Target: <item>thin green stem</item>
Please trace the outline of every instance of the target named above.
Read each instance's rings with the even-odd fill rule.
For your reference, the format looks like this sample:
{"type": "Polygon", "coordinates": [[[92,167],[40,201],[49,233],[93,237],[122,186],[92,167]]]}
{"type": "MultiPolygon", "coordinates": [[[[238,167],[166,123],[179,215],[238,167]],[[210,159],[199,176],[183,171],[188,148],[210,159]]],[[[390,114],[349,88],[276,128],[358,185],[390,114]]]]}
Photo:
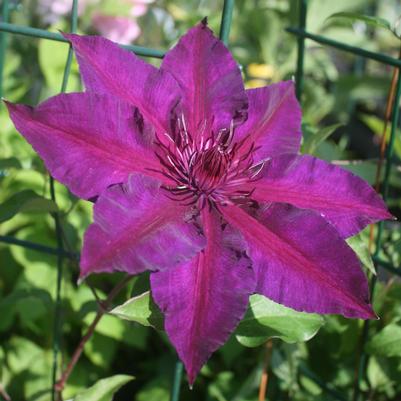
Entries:
{"type": "MultiPolygon", "coordinates": [[[[390,138],[386,154],[386,160],[382,192],[384,201],[386,201],[388,197],[390,175],[392,163],[390,162],[393,156],[396,134],[399,118],[399,107],[401,96],[401,75],[399,72],[396,86],[395,95],[392,112],[390,138]]],[[[366,373],[368,361],[368,357],[363,351],[368,338],[370,324],[370,320],[366,320],[363,326],[361,338],[359,346],[360,355],[358,367],[357,380],[354,389],[353,401],[358,401],[360,394],[360,381],[366,377],[366,373]]],[[[384,222],[379,222],[376,240],[376,249],[373,258],[377,260],[380,251],[384,226],[384,222]]],[[[374,291],[377,280],[376,276],[372,276],[370,288],[373,300],[374,291]]]]}
{"type": "MultiPolygon", "coordinates": [[[[53,353],[52,386],[52,401],[55,401],[57,396],[61,400],[61,394],[58,394],[54,391],[57,379],[58,363],[58,356],[61,346],[61,318],[62,308],[61,291],[63,271],[63,250],[64,252],[62,229],[60,216],[57,211],[53,216],[55,224],[58,254],[57,259],[57,272],[56,295],[55,307],[54,326],[53,353]]],[[[61,92],[65,92],[66,91],[71,68],[73,52],[71,45],[70,44],[62,81],[61,92]]],[[[78,14],[78,0],[73,0],[71,14],[71,32],[75,32],[77,28],[78,14]]],[[[51,198],[55,204],[56,202],[55,187],[55,180],[50,175],[50,188],[51,198]]]]}
{"type": "Polygon", "coordinates": [[[94,319],[88,328],[86,334],[82,338],[74,352],[69,363],[56,384],[55,383],[54,389],[59,396],[60,396],[75,366],[79,360],[86,344],[90,339],[94,333],[97,325],[103,316],[108,310],[113,300],[121,291],[127,284],[132,278],[132,276],[125,276],[111,291],[108,296],[106,300],[99,305],[98,311],[94,319]]]}
{"type": "MultiPolygon", "coordinates": [[[[304,77],[304,63],[305,43],[305,39],[303,36],[299,35],[297,40],[298,44],[297,62],[296,79],[296,95],[299,101],[301,100],[301,96],[303,91],[304,77]]],[[[307,9],[307,0],[302,0],[298,2],[299,6],[299,29],[303,31],[306,27],[307,9]]]]}
{"type": "Polygon", "coordinates": [[[222,14],[219,37],[227,47],[228,44],[229,36],[231,25],[234,6],[234,0],[224,0],[223,10],[222,14]]]}
{"type": "Polygon", "coordinates": [[[170,401],[178,401],[180,396],[180,391],[183,372],[183,366],[182,362],[178,360],[176,363],[175,368],[172,388],[170,401]]]}
{"type": "MultiPolygon", "coordinates": [[[[61,334],[61,294],[62,276],[63,256],[62,252],[64,251],[61,230],[61,222],[58,213],[54,213],[53,217],[55,224],[57,247],[58,252],[57,257],[57,271],[56,294],[54,317],[53,338],[53,356],[52,379],[52,389],[56,383],[58,360],[58,355],[60,350],[61,334]]],[[[50,183],[51,198],[55,204],[56,200],[54,181],[51,176],[50,183]]],[[[52,393],[52,401],[56,401],[56,395],[54,391],[52,393]]]]}

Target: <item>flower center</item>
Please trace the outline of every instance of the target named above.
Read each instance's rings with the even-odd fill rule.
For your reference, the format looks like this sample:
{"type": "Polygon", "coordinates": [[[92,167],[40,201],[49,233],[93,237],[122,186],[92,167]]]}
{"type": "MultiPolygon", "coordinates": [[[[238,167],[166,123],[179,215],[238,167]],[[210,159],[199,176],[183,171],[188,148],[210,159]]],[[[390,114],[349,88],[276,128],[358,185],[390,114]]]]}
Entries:
{"type": "Polygon", "coordinates": [[[194,137],[187,131],[184,117],[180,117],[172,135],[165,134],[168,140],[168,145],[157,137],[156,144],[158,149],[156,155],[162,166],[162,174],[169,178],[174,184],[170,186],[164,186],[173,199],[183,202],[188,205],[196,205],[202,208],[207,204],[211,206],[216,203],[223,204],[243,203],[249,201],[250,191],[244,191],[240,189],[241,185],[253,180],[261,169],[261,165],[254,165],[252,155],[254,148],[253,143],[246,149],[245,140],[233,143],[234,130],[233,123],[230,128],[221,130],[217,135],[213,133],[206,135],[203,128],[194,137]]]}

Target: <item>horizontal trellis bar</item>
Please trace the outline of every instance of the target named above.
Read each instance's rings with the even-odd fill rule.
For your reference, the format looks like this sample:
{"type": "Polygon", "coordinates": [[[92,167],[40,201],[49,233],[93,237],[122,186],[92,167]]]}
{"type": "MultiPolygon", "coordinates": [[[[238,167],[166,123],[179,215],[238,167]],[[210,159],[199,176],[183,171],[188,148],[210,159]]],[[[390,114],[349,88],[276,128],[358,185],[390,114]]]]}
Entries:
{"type": "MultiPolygon", "coordinates": [[[[60,33],[47,31],[47,30],[30,27],[22,26],[4,22],[0,22],[0,31],[27,36],[33,37],[68,43],[68,42],[60,33]]],[[[119,45],[123,48],[133,52],[138,55],[143,56],[157,58],[163,58],[165,54],[165,51],[154,49],[133,45],[119,45]]]]}
{"type": "Polygon", "coordinates": [[[79,254],[70,252],[64,250],[62,251],[56,248],[51,247],[40,244],[34,242],[23,240],[18,239],[12,236],[8,236],[0,235],[0,242],[6,243],[10,245],[15,245],[51,255],[59,255],[60,253],[65,257],[75,260],[79,259],[79,254]]]}
{"type": "MultiPolygon", "coordinates": [[[[40,252],[42,252],[53,255],[57,255],[61,252],[57,248],[50,247],[30,241],[22,240],[16,238],[12,236],[8,236],[0,235],[0,242],[6,243],[11,245],[15,245],[28,248],[40,252]]],[[[401,277],[401,267],[399,268],[392,266],[392,264],[379,258],[380,257],[372,256],[373,260],[378,266],[395,274],[401,277]]],[[[79,259],[79,253],[64,251],[62,253],[63,256],[74,260],[79,259]]]]}
{"type": "Polygon", "coordinates": [[[314,34],[298,28],[288,27],[286,31],[299,37],[307,38],[316,42],[336,48],[350,53],[370,59],[389,65],[396,67],[401,67],[401,60],[392,57],[382,53],[374,52],[370,51],[333,40],[329,38],[320,35],[314,34]]]}

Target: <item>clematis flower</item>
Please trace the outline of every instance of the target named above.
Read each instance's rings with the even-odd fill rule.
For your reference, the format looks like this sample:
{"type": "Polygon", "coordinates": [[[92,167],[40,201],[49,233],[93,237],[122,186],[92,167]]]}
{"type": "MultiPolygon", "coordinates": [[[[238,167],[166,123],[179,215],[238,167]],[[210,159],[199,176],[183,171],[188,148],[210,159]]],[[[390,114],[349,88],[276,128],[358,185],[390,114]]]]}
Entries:
{"type": "Polygon", "coordinates": [[[213,36],[205,21],[190,30],[165,57],[159,70],[102,37],[65,34],[74,47],[86,91],[55,96],[36,107],[7,103],[13,123],[41,157],[54,177],[83,199],[98,198],[94,207],[94,221],[85,234],[81,260],[81,278],[91,273],[121,271],[134,275],[150,269],[152,294],[165,316],[165,329],[186,367],[189,382],[193,383],[201,367],[215,350],[224,343],[246,312],[249,295],[258,293],[296,310],[324,314],[341,314],[346,317],[367,319],[376,317],[369,303],[368,284],[357,257],[344,240],[369,224],[390,217],[382,200],[366,182],[347,171],[311,156],[298,154],[301,138],[301,110],[295,97],[293,82],[288,81],[245,91],[237,64],[223,43],[213,36]]]}

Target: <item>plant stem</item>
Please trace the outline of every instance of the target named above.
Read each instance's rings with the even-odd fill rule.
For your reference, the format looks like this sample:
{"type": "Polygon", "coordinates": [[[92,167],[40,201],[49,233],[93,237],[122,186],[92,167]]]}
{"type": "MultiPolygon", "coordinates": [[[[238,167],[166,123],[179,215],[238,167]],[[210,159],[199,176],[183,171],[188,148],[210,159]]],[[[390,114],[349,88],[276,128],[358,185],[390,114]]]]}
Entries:
{"type": "MultiPolygon", "coordinates": [[[[399,67],[395,67],[393,73],[386,104],[383,127],[380,146],[380,156],[377,166],[375,182],[375,189],[378,193],[380,190],[380,183],[381,173],[386,155],[386,135],[389,122],[391,118],[396,96],[396,90],[399,79],[400,71],[399,67]]],[[[360,339],[357,352],[352,401],[358,401],[360,392],[359,381],[364,369],[363,366],[366,366],[367,362],[363,360],[363,348],[368,338],[369,324],[369,320],[366,320],[363,325],[362,333],[360,339]]],[[[370,231],[368,249],[371,254],[373,253],[374,235],[374,227],[373,223],[370,227],[370,231]]],[[[370,286],[372,295],[373,297],[373,291],[376,280],[375,276],[371,274],[370,277],[370,286]]],[[[380,239],[380,232],[379,232],[376,249],[373,256],[374,257],[378,255],[380,239]]],[[[398,59],[401,60],[401,47],[400,47],[398,59]]]]}
{"type": "Polygon", "coordinates": [[[5,401],[11,401],[11,398],[9,394],[7,393],[2,384],[0,384],[0,393],[1,397],[3,397],[5,401]]]}
{"type": "Polygon", "coordinates": [[[79,360],[86,344],[93,335],[97,325],[111,304],[112,301],[132,278],[132,276],[126,276],[113,288],[107,298],[103,303],[102,307],[99,307],[98,311],[94,319],[88,328],[86,334],[82,338],[80,342],[75,350],[71,359],[69,363],[58,381],[55,385],[55,391],[60,395],[64,388],[66,383],[74,368],[76,364],[79,360]]]}
{"type": "Polygon", "coordinates": [[[273,345],[273,341],[274,340],[270,339],[265,343],[265,354],[262,374],[259,387],[259,392],[258,401],[265,401],[266,397],[267,390],[269,378],[269,374],[268,373],[273,345]]]}
{"type": "MultiPolygon", "coordinates": [[[[375,181],[375,189],[378,193],[380,190],[380,182],[381,174],[385,157],[386,149],[386,135],[388,127],[389,122],[391,118],[391,114],[395,97],[396,86],[399,74],[399,68],[394,68],[390,88],[388,95],[387,100],[384,118],[384,122],[381,137],[380,150],[380,154],[379,161],[377,167],[375,181]]],[[[370,227],[369,246],[369,250],[371,254],[374,240],[374,225],[371,225],[370,227]]],[[[399,55],[399,59],[401,59],[401,49],[400,47],[399,55]]]]}
{"type": "Polygon", "coordinates": [[[182,362],[178,360],[176,363],[175,368],[173,385],[171,393],[170,401],[179,401],[181,383],[183,370],[183,366],[182,362]]]}

